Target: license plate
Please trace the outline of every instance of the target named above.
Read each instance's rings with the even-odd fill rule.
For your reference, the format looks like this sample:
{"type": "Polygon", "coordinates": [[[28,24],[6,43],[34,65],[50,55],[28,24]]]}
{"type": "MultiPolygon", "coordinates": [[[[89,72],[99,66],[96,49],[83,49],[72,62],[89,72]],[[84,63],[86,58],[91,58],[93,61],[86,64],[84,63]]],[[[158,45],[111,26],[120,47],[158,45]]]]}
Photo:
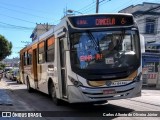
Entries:
{"type": "Polygon", "coordinates": [[[103,94],[106,94],[104,95],[109,94],[115,94],[116,93],[115,89],[109,89],[107,90],[103,90],[103,94]]]}

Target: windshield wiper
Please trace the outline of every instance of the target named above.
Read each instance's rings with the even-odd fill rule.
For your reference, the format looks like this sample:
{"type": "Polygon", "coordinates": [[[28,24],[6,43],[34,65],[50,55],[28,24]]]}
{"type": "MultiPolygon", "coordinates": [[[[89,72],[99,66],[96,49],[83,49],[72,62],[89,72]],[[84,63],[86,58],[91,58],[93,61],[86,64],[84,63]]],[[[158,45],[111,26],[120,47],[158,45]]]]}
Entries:
{"type": "Polygon", "coordinates": [[[98,45],[96,40],[90,31],[87,31],[89,37],[92,41],[94,45],[96,50],[98,49],[99,52],[99,43],[98,45]]]}

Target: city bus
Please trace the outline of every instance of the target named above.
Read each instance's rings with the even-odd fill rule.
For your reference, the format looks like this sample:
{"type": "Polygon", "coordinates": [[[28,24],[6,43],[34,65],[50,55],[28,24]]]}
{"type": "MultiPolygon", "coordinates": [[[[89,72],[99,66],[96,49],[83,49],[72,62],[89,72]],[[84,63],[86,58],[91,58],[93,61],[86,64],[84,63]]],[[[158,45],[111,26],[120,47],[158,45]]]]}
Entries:
{"type": "Polygon", "coordinates": [[[54,103],[58,105],[63,101],[66,101],[70,103],[96,103],[107,102],[108,100],[123,99],[141,96],[142,79],[141,74],[142,74],[141,59],[141,52],[140,37],[138,28],[136,22],[131,14],[125,14],[120,13],[116,14],[101,14],[79,15],[78,16],[68,15],[61,19],[60,23],[52,28],[47,32],[39,37],[29,45],[20,51],[20,73],[21,77],[26,85],[29,92],[34,89],[50,95],[54,103]]]}

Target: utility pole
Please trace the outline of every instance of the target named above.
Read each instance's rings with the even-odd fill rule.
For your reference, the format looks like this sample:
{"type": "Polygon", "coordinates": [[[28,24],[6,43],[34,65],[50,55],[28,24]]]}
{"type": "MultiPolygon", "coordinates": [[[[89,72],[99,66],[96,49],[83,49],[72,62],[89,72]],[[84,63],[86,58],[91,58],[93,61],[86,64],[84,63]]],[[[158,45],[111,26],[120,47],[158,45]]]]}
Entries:
{"type": "Polygon", "coordinates": [[[99,9],[99,0],[96,0],[96,13],[98,13],[99,9]]]}

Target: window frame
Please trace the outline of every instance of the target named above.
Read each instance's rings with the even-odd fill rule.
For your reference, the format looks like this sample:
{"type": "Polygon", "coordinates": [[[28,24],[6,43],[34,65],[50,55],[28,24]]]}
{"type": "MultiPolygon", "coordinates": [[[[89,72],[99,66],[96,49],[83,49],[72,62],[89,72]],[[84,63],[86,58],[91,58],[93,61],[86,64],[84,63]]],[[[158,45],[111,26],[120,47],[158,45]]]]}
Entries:
{"type": "Polygon", "coordinates": [[[24,57],[23,61],[24,60],[23,62],[24,66],[28,65],[27,58],[27,52],[26,50],[23,54],[23,59],[24,57]]]}
{"type": "Polygon", "coordinates": [[[27,65],[31,65],[32,63],[32,48],[31,48],[27,50],[27,65]]]}
{"type": "Polygon", "coordinates": [[[154,18],[146,18],[145,32],[147,34],[155,34],[156,30],[156,19],[154,18]]]}
{"type": "Polygon", "coordinates": [[[48,38],[47,37],[46,44],[46,62],[53,62],[55,57],[55,52],[54,54],[55,50],[55,38],[56,37],[52,36],[48,38]],[[53,55],[53,58],[48,56],[53,55]],[[53,53],[48,55],[49,52],[53,53]],[[52,40],[53,40],[53,41],[52,42],[52,40]],[[49,44],[49,42],[50,42],[50,43],[49,44]],[[49,60],[49,58],[50,58],[50,59],[49,60]]]}
{"type": "Polygon", "coordinates": [[[38,63],[41,64],[45,62],[45,41],[43,41],[39,43],[38,46],[38,63]],[[42,60],[40,60],[40,55],[42,55],[41,58],[42,56],[42,60]]]}

